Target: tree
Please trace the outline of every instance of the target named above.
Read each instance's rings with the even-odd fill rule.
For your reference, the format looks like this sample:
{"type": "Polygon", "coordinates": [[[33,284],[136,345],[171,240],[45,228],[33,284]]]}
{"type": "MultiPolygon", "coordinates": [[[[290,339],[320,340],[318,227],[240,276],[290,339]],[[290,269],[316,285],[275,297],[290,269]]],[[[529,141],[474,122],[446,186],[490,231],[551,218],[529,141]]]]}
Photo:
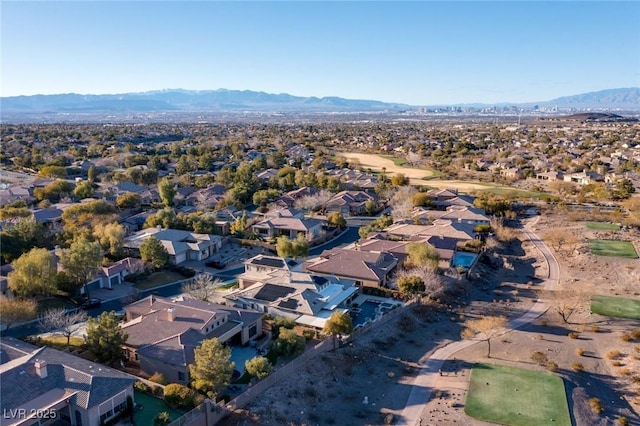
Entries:
{"type": "Polygon", "coordinates": [[[207,302],[213,302],[213,297],[217,288],[223,283],[219,278],[213,279],[211,275],[204,273],[200,273],[195,278],[192,283],[183,285],[182,288],[183,293],[186,293],[189,297],[207,302]]]}
{"type": "Polygon", "coordinates": [[[115,202],[116,206],[120,209],[131,209],[140,207],[141,203],[141,198],[138,194],[131,192],[127,192],[117,197],[115,202]]]}
{"type": "Polygon", "coordinates": [[[463,325],[465,328],[461,334],[462,338],[469,339],[474,337],[479,334],[482,334],[488,345],[487,358],[490,358],[491,346],[491,339],[501,333],[503,328],[506,326],[507,322],[506,318],[502,316],[488,316],[486,317],[466,320],[463,325]]]}
{"type": "Polygon", "coordinates": [[[424,266],[429,266],[435,270],[438,266],[440,258],[438,253],[434,247],[427,243],[410,243],[407,245],[408,259],[412,265],[417,267],[424,266]]]}
{"type": "Polygon", "coordinates": [[[60,263],[69,277],[79,288],[86,285],[94,278],[101,267],[103,255],[101,245],[97,242],[89,241],[86,237],[82,236],[72,244],[69,249],[62,250],[60,257],[60,263]]]}
{"type": "Polygon", "coordinates": [[[555,300],[555,308],[565,324],[571,324],[570,317],[583,306],[588,305],[589,301],[589,295],[583,291],[576,289],[568,289],[564,290],[559,290],[552,292],[555,300]]]}
{"type": "Polygon", "coordinates": [[[126,342],[128,336],[120,327],[118,318],[114,310],[110,312],[103,312],[96,318],[89,317],[87,324],[85,339],[85,343],[89,351],[95,356],[97,361],[106,363],[112,365],[123,359],[123,352],[122,347],[126,342]]]}
{"type": "Polygon", "coordinates": [[[170,417],[168,413],[166,412],[161,412],[154,418],[153,422],[153,426],[164,426],[169,424],[170,422],[170,417]]]}
{"type": "Polygon", "coordinates": [[[406,295],[415,295],[420,294],[425,292],[426,288],[425,284],[421,278],[417,276],[404,276],[399,278],[397,282],[398,287],[401,292],[406,295]]]}
{"type": "Polygon", "coordinates": [[[121,253],[124,239],[126,235],[126,229],[120,224],[116,222],[108,224],[98,224],[94,229],[94,235],[97,239],[104,250],[105,250],[112,256],[117,256],[121,253]]]}
{"type": "Polygon", "coordinates": [[[92,197],[94,192],[91,183],[87,181],[79,182],[73,192],[74,196],[78,199],[83,199],[92,197]]]}
{"type": "Polygon", "coordinates": [[[88,170],[87,173],[88,179],[90,182],[94,182],[97,178],[100,172],[99,171],[94,165],[91,165],[88,170]]]}
{"type": "Polygon", "coordinates": [[[247,227],[247,214],[245,210],[242,215],[243,216],[236,217],[234,221],[230,226],[230,233],[235,236],[240,237],[244,234],[244,232],[247,227]]]}
{"type": "Polygon", "coordinates": [[[567,255],[571,256],[574,252],[581,240],[580,234],[564,229],[557,229],[552,232],[547,232],[543,237],[545,241],[549,243],[554,250],[559,253],[563,252],[567,255]]]}
{"type": "Polygon", "coordinates": [[[50,295],[56,291],[55,282],[56,269],[53,255],[47,250],[43,248],[35,248],[21,256],[13,262],[13,270],[8,275],[8,285],[16,296],[28,297],[42,295],[50,295]]]}
{"type": "Polygon", "coordinates": [[[390,200],[389,203],[392,209],[392,214],[394,221],[399,221],[409,219],[412,217],[413,209],[413,196],[418,192],[413,186],[400,186],[390,200]]]}
{"type": "Polygon", "coordinates": [[[342,214],[343,213],[337,212],[331,212],[327,217],[327,224],[334,227],[345,228],[347,224],[346,220],[342,214]]]}
{"type": "Polygon", "coordinates": [[[5,262],[9,263],[16,259],[33,248],[40,247],[45,247],[49,245],[50,241],[46,227],[32,218],[26,218],[19,221],[13,225],[6,226],[0,233],[0,239],[1,241],[0,248],[2,256],[5,262]]]}
{"type": "Polygon", "coordinates": [[[196,347],[194,353],[194,363],[189,365],[189,369],[194,388],[206,394],[212,398],[230,382],[235,364],[230,360],[231,352],[231,348],[222,345],[217,338],[203,340],[200,346],[196,347]]]}
{"type": "Polygon", "coordinates": [[[429,266],[423,266],[419,267],[414,267],[408,270],[402,269],[395,276],[398,287],[402,292],[400,281],[404,279],[416,277],[421,281],[424,286],[424,290],[419,291],[426,293],[430,296],[434,293],[443,288],[443,283],[442,278],[434,269],[429,266]]]}
{"type": "Polygon", "coordinates": [[[35,319],[37,315],[37,304],[35,301],[28,299],[10,299],[2,297],[0,300],[0,323],[7,330],[14,324],[21,322],[29,321],[35,319]]]}
{"type": "Polygon", "coordinates": [[[272,366],[267,358],[261,356],[257,356],[245,362],[245,368],[248,374],[259,379],[262,379],[268,376],[272,371],[272,366]]]}
{"type": "Polygon", "coordinates": [[[67,345],[70,345],[70,337],[80,328],[82,324],[87,318],[86,312],[80,310],[68,313],[63,309],[53,309],[46,312],[40,320],[40,329],[44,332],[54,331],[58,334],[65,336],[67,339],[67,345]]]}
{"type": "Polygon", "coordinates": [[[175,184],[167,178],[162,178],[158,183],[158,191],[161,199],[164,205],[168,207],[173,205],[173,201],[177,191],[175,184]]]}
{"type": "Polygon", "coordinates": [[[150,264],[155,268],[158,269],[165,265],[169,259],[169,255],[167,251],[160,241],[160,240],[152,236],[142,242],[139,249],[142,260],[150,264]]]}
{"type": "Polygon", "coordinates": [[[323,334],[328,335],[335,336],[341,334],[345,335],[349,334],[353,331],[353,327],[352,320],[349,314],[344,312],[334,312],[327,320],[323,329],[323,334]]]}
{"type": "Polygon", "coordinates": [[[279,356],[281,355],[286,356],[293,355],[303,350],[305,346],[306,342],[305,338],[302,336],[298,336],[294,329],[286,329],[280,328],[278,338],[271,343],[271,350],[279,356]]]}
{"type": "Polygon", "coordinates": [[[289,257],[297,258],[300,257],[307,257],[309,250],[309,245],[305,238],[303,234],[298,234],[295,240],[290,240],[286,235],[282,235],[277,238],[276,243],[276,251],[279,256],[284,258],[289,257]]]}
{"type": "Polygon", "coordinates": [[[391,184],[395,186],[401,186],[408,185],[409,181],[409,180],[405,175],[401,173],[398,173],[391,177],[391,184]]]}

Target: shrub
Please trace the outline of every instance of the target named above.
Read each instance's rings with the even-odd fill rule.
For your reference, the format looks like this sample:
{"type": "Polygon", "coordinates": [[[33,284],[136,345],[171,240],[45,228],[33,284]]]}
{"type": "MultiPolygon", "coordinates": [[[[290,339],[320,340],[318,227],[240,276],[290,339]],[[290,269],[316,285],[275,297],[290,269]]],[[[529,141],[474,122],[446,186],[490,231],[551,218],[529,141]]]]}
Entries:
{"type": "Polygon", "coordinates": [[[627,426],[629,423],[627,418],[625,417],[619,417],[616,419],[616,423],[621,426],[627,426]]]}
{"type": "Polygon", "coordinates": [[[548,361],[547,355],[539,351],[534,351],[531,355],[531,360],[539,365],[545,365],[548,361]]]}
{"type": "Polygon", "coordinates": [[[621,340],[625,342],[629,342],[633,340],[633,339],[629,333],[623,333],[621,336],[621,340]]]}
{"type": "Polygon", "coordinates": [[[557,372],[559,368],[557,364],[555,362],[549,361],[546,364],[547,371],[548,370],[552,372],[557,372]]]}
{"type": "Polygon", "coordinates": [[[136,381],[133,386],[135,390],[136,390],[143,393],[150,393],[151,391],[151,387],[146,384],[140,381],[136,381]]]}
{"type": "Polygon", "coordinates": [[[617,350],[612,350],[608,352],[607,351],[606,357],[609,359],[615,359],[619,357],[621,355],[621,351],[617,350]]]}
{"type": "Polygon", "coordinates": [[[303,337],[308,341],[314,339],[315,335],[316,334],[314,330],[309,329],[305,329],[302,333],[303,337]]]}
{"type": "Polygon", "coordinates": [[[598,333],[596,332],[600,332],[600,327],[597,325],[592,325],[591,328],[592,331],[598,333]]]}
{"type": "Polygon", "coordinates": [[[594,397],[589,399],[589,403],[594,413],[598,414],[603,413],[604,409],[601,402],[599,398],[594,397]]]}
{"type": "Polygon", "coordinates": [[[633,339],[636,340],[640,339],[640,329],[635,329],[631,331],[630,334],[633,339]]]}
{"type": "Polygon", "coordinates": [[[164,392],[164,397],[166,402],[170,405],[175,407],[192,408],[194,407],[195,392],[182,384],[173,383],[166,386],[164,392]]]}
{"type": "Polygon", "coordinates": [[[584,356],[584,349],[582,348],[577,348],[576,351],[577,355],[580,356],[584,356]]]}
{"type": "Polygon", "coordinates": [[[251,375],[260,379],[266,377],[270,374],[272,370],[272,366],[266,358],[261,356],[257,356],[245,362],[245,366],[247,373],[251,375]]]}
{"type": "Polygon", "coordinates": [[[579,337],[579,333],[577,332],[569,332],[568,335],[569,338],[573,339],[577,339],[579,337]]]}
{"type": "Polygon", "coordinates": [[[620,374],[623,376],[630,376],[632,374],[632,370],[629,368],[625,368],[620,370],[620,374]]]}
{"type": "Polygon", "coordinates": [[[161,412],[154,418],[153,422],[153,426],[164,426],[169,424],[170,422],[170,417],[168,413],[166,412],[161,412]]]}
{"type": "Polygon", "coordinates": [[[148,380],[162,385],[166,385],[167,383],[166,379],[165,379],[163,374],[158,372],[155,372],[148,380]]]}
{"type": "Polygon", "coordinates": [[[624,365],[624,363],[618,360],[612,362],[612,365],[616,367],[620,367],[624,365]]]}
{"type": "Polygon", "coordinates": [[[576,362],[572,364],[571,368],[575,371],[580,372],[584,370],[584,367],[582,363],[576,362]]]}

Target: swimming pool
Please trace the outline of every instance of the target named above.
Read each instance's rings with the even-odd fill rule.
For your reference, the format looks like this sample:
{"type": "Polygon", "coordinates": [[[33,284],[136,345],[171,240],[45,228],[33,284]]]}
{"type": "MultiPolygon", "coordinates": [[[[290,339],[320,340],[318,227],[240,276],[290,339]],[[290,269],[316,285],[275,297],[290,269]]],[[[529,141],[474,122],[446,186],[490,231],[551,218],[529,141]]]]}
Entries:
{"type": "Polygon", "coordinates": [[[452,267],[458,267],[460,266],[465,268],[469,268],[473,263],[478,256],[478,255],[474,253],[464,252],[456,252],[452,260],[452,267]]]}
{"type": "Polygon", "coordinates": [[[356,309],[352,309],[351,313],[353,326],[362,325],[368,321],[372,321],[376,319],[376,311],[380,304],[379,302],[375,302],[370,300],[367,300],[362,303],[356,309]]]}

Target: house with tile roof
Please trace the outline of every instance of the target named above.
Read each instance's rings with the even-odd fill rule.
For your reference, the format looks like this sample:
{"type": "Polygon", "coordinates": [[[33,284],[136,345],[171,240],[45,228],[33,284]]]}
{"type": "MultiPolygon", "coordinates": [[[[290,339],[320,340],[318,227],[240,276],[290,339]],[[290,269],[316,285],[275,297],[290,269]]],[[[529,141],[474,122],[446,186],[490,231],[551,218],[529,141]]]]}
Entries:
{"type": "Polygon", "coordinates": [[[419,219],[423,221],[445,220],[449,220],[454,223],[463,223],[471,225],[488,224],[490,223],[490,219],[486,214],[484,210],[473,207],[463,206],[448,206],[445,211],[439,210],[430,210],[419,207],[419,208],[414,209],[413,215],[414,219],[419,219]]]}
{"type": "Polygon", "coordinates": [[[250,286],[229,294],[225,298],[234,306],[249,309],[253,309],[276,316],[287,317],[295,320],[298,324],[311,326],[322,329],[327,319],[335,312],[347,312],[350,305],[360,292],[354,280],[334,277],[323,277],[307,273],[282,270],[262,271],[262,278],[250,286]]]}
{"type": "Polygon", "coordinates": [[[341,191],[333,196],[331,199],[327,201],[323,207],[327,214],[333,212],[338,212],[344,215],[358,215],[366,213],[366,204],[368,201],[375,202],[375,198],[367,192],[361,191],[341,191]]]}
{"type": "Polygon", "coordinates": [[[40,348],[10,337],[4,337],[0,343],[0,407],[3,413],[2,425],[13,426],[22,426],[48,424],[46,419],[37,419],[36,413],[48,414],[61,424],[69,424],[75,426],[98,426],[115,417],[127,408],[127,398],[134,402],[133,384],[136,379],[132,376],[119,371],[73,355],[47,347],[40,348]]]}
{"type": "Polygon", "coordinates": [[[329,250],[323,251],[319,257],[305,262],[302,266],[303,271],[326,277],[335,277],[349,279],[353,279],[358,286],[385,287],[389,276],[398,264],[398,258],[391,254],[386,252],[368,252],[357,250],[338,248],[329,250]]]}
{"type": "Polygon", "coordinates": [[[149,296],[125,307],[126,322],[120,326],[129,335],[124,350],[128,359],[139,365],[141,370],[151,375],[157,372],[162,373],[168,382],[189,384],[189,364],[194,363],[194,350],[206,339],[217,338],[222,343],[230,345],[244,345],[262,335],[262,313],[251,310],[242,309],[191,299],[174,300],[153,296],[149,296]]]}
{"type": "Polygon", "coordinates": [[[301,218],[293,216],[283,216],[281,215],[261,221],[251,226],[252,231],[264,238],[275,238],[284,235],[291,239],[295,239],[299,233],[304,235],[307,241],[311,241],[319,235],[322,229],[323,221],[311,218],[301,218]]]}
{"type": "Polygon", "coordinates": [[[146,228],[125,238],[123,243],[123,247],[128,250],[131,255],[139,255],[139,249],[141,244],[147,239],[153,237],[157,238],[168,252],[169,256],[169,263],[177,265],[187,260],[194,260],[199,261],[207,259],[215,253],[219,251],[222,246],[222,239],[220,236],[211,234],[200,234],[183,230],[155,228],[146,228]]]}

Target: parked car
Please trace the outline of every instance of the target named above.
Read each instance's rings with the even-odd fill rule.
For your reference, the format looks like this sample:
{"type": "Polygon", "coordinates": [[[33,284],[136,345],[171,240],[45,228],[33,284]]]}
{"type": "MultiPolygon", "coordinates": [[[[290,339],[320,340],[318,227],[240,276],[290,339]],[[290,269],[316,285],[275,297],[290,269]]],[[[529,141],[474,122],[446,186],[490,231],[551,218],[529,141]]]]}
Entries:
{"type": "Polygon", "coordinates": [[[101,304],[101,299],[91,298],[82,303],[80,306],[81,309],[87,310],[99,307],[101,304]]]}

